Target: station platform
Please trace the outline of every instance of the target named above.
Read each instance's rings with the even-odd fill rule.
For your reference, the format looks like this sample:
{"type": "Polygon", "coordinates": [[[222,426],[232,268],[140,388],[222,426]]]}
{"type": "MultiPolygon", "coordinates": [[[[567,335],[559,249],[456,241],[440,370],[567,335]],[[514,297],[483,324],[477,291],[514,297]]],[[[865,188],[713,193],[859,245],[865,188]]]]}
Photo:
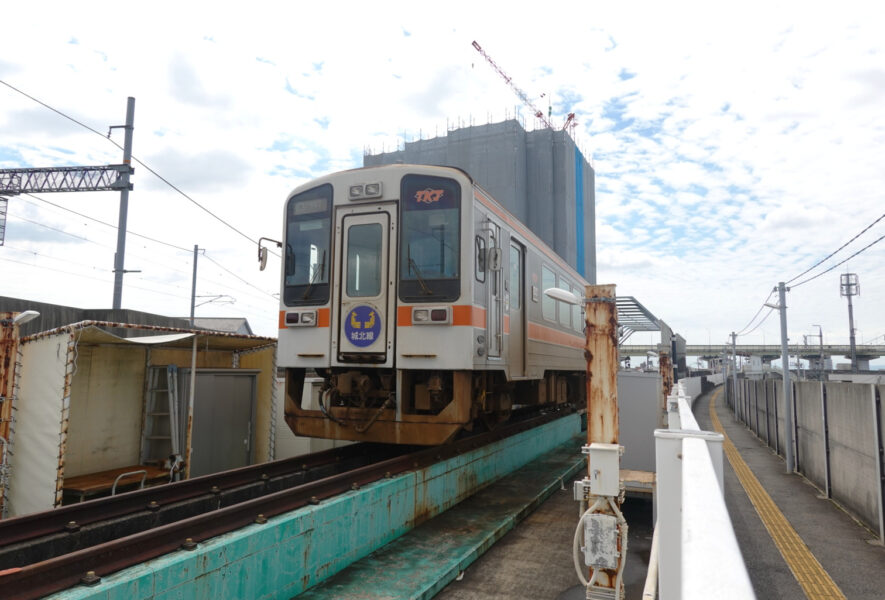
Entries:
{"type": "MultiPolygon", "coordinates": [[[[862,600],[885,599],[885,548],[878,543],[876,534],[859,523],[799,474],[786,474],[784,460],[764,445],[725,407],[721,387],[696,399],[693,408],[700,427],[715,432],[712,416],[715,412],[720,430],[734,446],[732,456],[724,458],[726,503],[756,596],[760,600],[848,598],[862,600]],[[759,483],[758,487],[746,482],[749,471],[759,483]],[[765,522],[776,533],[770,534],[765,522]]],[[[494,598],[576,600],[585,598],[572,565],[571,541],[578,515],[570,492],[558,491],[467,570],[461,580],[450,583],[436,598],[444,600],[485,600],[494,598]]],[[[625,576],[626,599],[641,600],[653,530],[651,500],[628,496],[623,509],[629,525],[628,561],[625,576]]],[[[710,598],[716,597],[718,590],[710,590],[710,598]]]]}
{"type": "Polygon", "coordinates": [[[794,598],[844,598],[863,600],[885,599],[885,550],[875,534],[850,516],[800,474],[787,474],[784,460],[773,452],[746,427],[735,419],[733,413],[724,403],[724,393],[720,387],[695,399],[693,409],[700,428],[726,435],[724,466],[726,505],[758,600],[794,598]]]}

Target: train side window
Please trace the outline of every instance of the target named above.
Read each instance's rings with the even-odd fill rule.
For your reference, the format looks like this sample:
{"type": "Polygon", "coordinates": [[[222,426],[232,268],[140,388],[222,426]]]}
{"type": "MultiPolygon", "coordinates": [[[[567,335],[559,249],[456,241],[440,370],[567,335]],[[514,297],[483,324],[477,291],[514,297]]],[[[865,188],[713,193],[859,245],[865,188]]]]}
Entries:
{"type": "Polygon", "coordinates": [[[486,264],[486,246],[485,239],[480,236],[476,236],[475,241],[476,254],[475,257],[475,279],[483,284],[485,282],[486,264]]]}
{"type": "MultiPolygon", "coordinates": [[[[555,321],[556,317],[556,300],[544,294],[542,296],[542,313],[544,318],[551,321],[555,321]]],[[[555,287],[555,274],[551,269],[543,265],[542,266],[542,285],[541,287],[542,291],[550,288],[555,287]]]]}
{"type": "MultiPolygon", "coordinates": [[[[582,333],[584,325],[583,309],[583,305],[572,305],[572,312],[573,328],[577,331],[582,333]]],[[[579,298],[584,297],[584,290],[577,286],[576,285],[572,292],[579,298]]]]}
{"type": "MultiPolygon", "coordinates": [[[[559,308],[559,321],[560,325],[566,328],[571,328],[571,307],[567,304],[563,302],[558,302],[559,308]]],[[[571,285],[563,278],[559,276],[559,283],[557,287],[564,290],[571,291],[571,285]]]]}

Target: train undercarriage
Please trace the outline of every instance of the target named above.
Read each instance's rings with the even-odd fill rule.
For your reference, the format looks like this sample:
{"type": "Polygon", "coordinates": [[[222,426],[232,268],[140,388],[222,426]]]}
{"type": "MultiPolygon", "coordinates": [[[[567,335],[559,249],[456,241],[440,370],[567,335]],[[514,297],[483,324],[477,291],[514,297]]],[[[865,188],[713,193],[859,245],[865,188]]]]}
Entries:
{"type": "Polygon", "coordinates": [[[334,439],[424,445],[439,445],[455,439],[461,431],[490,430],[507,421],[515,408],[530,406],[583,405],[586,387],[585,373],[548,372],[543,379],[507,381],[503,371],[465,371],[343,368],[309,370],[287,368],[285,420],[296,435],[334,439]]]}

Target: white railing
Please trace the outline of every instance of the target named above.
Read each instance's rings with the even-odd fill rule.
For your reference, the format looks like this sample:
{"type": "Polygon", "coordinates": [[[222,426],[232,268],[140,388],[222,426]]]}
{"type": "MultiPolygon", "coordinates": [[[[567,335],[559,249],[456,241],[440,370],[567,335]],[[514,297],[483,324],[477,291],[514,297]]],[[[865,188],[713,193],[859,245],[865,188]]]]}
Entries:
{"type": "Polygon", "coordinates": [[[677,383],[668,399],[668,429],[655,430],[656,454],[655,535],[657,563],[649,565],[649,578],[646,589],[653,589],[655,571],[661,600],[715,598],[753,599],[755,595],[727,511],[723,494],[723,436],[718,433],[700,430],[683,387],[677,383]]]}

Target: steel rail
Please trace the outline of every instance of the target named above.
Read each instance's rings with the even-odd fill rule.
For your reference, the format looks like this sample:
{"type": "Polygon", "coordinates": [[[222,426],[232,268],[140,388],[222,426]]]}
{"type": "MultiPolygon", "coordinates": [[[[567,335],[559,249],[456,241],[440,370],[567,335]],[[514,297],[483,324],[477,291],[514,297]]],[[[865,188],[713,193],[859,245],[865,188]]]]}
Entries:
{"type": "MultiPolygon", "coordinates": [[[[340,462],[366,454],[371,449],[363,443],[342,447],[271,462],[248,466],[178,482],[150,487],[109,497],[97,499],[0,521],[0,547],[59,533],[66,531],[72,521],[80,527],[148,509],[154,510],[164,506],[234,488],[340,462]]],[[[388,450],[388,446],[376,445],[376,449],[388,450]]]]}
{"type": "Polygon", "coordinates": [[[41,597],[91,580],[85,578],[91,571],[97,578],[183,548],[192,549],[194,544],[286,512],[294,510],[406,471],[423,468],[440,461],[522,432],[562,416],[564,412],[555,412],[520,422],[444,446],[433,447],[393,458],[209,512],[64,555],[0,574],[0,586],[6,599],[27,600],[41,597]]]}

